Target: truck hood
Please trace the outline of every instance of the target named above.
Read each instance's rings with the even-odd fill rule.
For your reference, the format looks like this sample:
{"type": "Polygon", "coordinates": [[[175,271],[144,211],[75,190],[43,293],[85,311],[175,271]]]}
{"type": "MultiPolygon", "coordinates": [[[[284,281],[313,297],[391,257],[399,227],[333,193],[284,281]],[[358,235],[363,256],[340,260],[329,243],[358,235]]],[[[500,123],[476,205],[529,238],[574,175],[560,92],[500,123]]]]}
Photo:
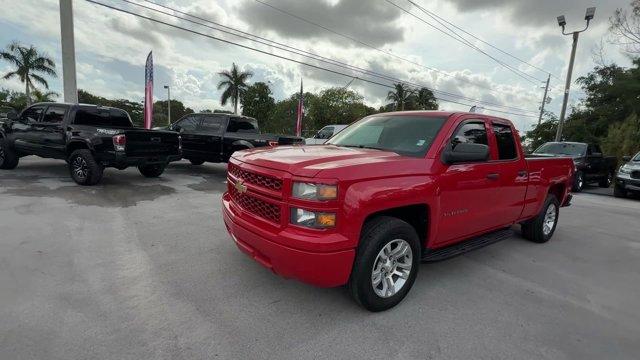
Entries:
{"type": "Polygon", "coordinates": [[[424,158],[416,158],[403,156],[393,152],[370,149],[349,148],[332,145],[312,145],[308,146],[281,146],[273,148],[260,148],[241,151],[233,154],[233,158],[238,161],[258,166],[285,171],[297,176],[306,177],[313,177],[320,176],[334,179],[339,174],[341,178],[348,177],[364,177],[371,173],[363,168],[370,167],[377,167],[377,175],[381,175],[379,170],[382,162],[384,165],[385,175],[401,175],[406,172],[408,174],[424,173],[427,168],[424,158]]]}

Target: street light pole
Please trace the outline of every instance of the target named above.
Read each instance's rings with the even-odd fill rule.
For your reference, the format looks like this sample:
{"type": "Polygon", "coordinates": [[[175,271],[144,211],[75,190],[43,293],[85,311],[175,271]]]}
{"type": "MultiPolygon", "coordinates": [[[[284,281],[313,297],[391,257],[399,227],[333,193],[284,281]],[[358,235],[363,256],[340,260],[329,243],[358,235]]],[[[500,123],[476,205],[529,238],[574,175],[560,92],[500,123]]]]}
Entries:
{"type": "Polygon", "coordinates": [[[171,125],[171,99],[170,90],[170,86],[166,85],[165,84],[164,88],[167,89],[168,103],[168,126],[171,125]]]}
{"type": "Polygon", "coordinates": [[[550,78],[551,74],[549,74],[546,83],[543,99],[541,104],[539,118],[538,123],[538,127],[541,123],[541,120],[544,112],[544,108],[547,101],[547,96],[550,82],[550,78]]]}
{"type": "Polygon", "coordinates": [[[73,9],[72,4],[72,0],[59,0],[60,14],[61,36],[62,69],[63,67],[63,87],[64,101],[68,103],[78,103],[78,98],[76,76],[75,49],[74,40],[73,9]]]}
{"type": "Polygon", "coordinates": [[[563,35],[573,35],[573,41],[571,55],[566,80],[563,102],[556,134],[555,139],[556,142],[561,141],[563,128],[569,96],[572,75],[579,34],[587,30],[590,22],[594,17],[596,7],[591,7],[586,10],[585,18],[586,22],[586,27],[582,30],[569,33],[565,32],[566,21],[564,16],[560,16],[557,18],[559,26],[561,26],[563,35]]]}

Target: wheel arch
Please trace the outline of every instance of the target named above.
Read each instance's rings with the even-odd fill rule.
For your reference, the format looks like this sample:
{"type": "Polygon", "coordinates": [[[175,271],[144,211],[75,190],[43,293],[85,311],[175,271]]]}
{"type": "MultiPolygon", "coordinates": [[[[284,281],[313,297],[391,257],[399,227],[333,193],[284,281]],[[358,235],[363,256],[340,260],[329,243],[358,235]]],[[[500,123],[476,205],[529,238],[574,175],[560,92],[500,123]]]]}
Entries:
{"type": "Polygon", "coordinates": [[[66,154],[68,158],[74,151],[81,149],[87,149],[91,151],[93,153],[94,150],[92,145],[87,142],[83,140],[77,139],[73,140],[72,140],[67,144],[66,149],[66,154]]]}
{"type": "Polygon", "coordinates": [[[429,231],[428,227],[429,223],[429,206],[425,203],[417,203],[408,205],[380,210],[369,214],[365,217],[360,229],[360,233],[365,225],[369,222],[378,217],[384,216],[393,217],[406,222],[414,228],[419,239],[422,248],[425,247],[429,237],[428,235],[429,231]]]}

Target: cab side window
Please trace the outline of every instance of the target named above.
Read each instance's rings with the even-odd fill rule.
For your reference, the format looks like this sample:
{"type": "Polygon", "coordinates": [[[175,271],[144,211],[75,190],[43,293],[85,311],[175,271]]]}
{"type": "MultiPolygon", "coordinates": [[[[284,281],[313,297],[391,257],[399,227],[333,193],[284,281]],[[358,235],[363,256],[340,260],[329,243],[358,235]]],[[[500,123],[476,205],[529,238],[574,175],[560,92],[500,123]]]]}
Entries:
{"type": "Polygon", "coordinates": [[[488,142],[487,131],[484,122],[477,122],[468,122],[459,127],[451,141],[452,147],[455,148],[455,146],[461,143],[470,143],[483,144],[488,146],[488,142]]]}
{"type": "Polygon", "coordinates": [[[63,122],[66,111],[66,107],[58,106],[51,106],[47,108],[42,119],[42,123],[59,124],[63,122]]]}
{"type": "Polygon", "coordinates": [[[23,111],[21,116],[21,120],[24,122],[36,122],[40,121],[41,116],[43,112],[44,108],[43,106],[33,106],[23,111]]]}
{"type": "Polygon", "coordinates": [[[316,138],[319,139],[328,139],[333,135],[334,131],[334,127],[328,126],[330,127],[325,127],[323,128],[317,133],[316,138]]]}
{"type": "Polygon", "coordinates": [[[222,131],[222,127],[224,116],[204,116],[201,121],[198,127],[198,130],[209,134],[220,134],[222,131]]]}
{"type": "Polygon", "coordinates": [[[502,160],[509,160],[517,158],[517,153],[516,146],[513,133],[511,127],[507,125],[494,123],[492,127],[493,127],[493,131],[496,137],[497,142],[499,159],[502,160]]]}
{"type": "Polygon", "coordinates": [[[198,126],[199,122],[198,118],[195,116],[189,116],[179,121],[175,124],[173,126],[174,130],[177,127],[184,131],[195,131],[198,126]]]}

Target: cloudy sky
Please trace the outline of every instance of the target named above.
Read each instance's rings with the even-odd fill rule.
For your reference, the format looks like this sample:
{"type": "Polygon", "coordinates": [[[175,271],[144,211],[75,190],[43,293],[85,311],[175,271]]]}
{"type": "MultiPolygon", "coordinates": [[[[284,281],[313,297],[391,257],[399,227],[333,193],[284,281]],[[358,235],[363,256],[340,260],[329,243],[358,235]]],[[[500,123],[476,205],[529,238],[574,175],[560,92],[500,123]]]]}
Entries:
{"type": "MultiPolygon", "coordinates": [[[[92,4],[84,0],[74,0],[74,6],[78,87],[102,96],[143,100],[144,63],[147,53],[153,50],[156,69],[155,97],[163,100],[166,94],[163,85],[172,85],[172,97],[180,100],[196,110],[220,108],[217,72],[230,67],[233,62],[254,73],[253,81],[269,82],[276,98],[281,99],[298,91],[301,77],[308,91],[350,84],[372,107],[384,104],[388,87],[360,80],[367,79],[383,84],[394,82],[389,77],[438,89],[443,109],[466,110],[478,99],[501,107],[486,105],[482,112],[511,117],[521,131],[526,131],[538,118],[496,113],[493,109],[529,114],[536,111],[542,98],[542,86],[547,74],[536,67],[552,73],[549,110],[559,114],[571,38],[561,35],[555,16],[566,15],[569,31],[583,27],[585,7],[597,6],[596,17],[588,31],[581,35],[573,78],[587,73],[595,65],[591,51],[603,41],[605,61],[627,66],[631,63],[616,47],[607,43],[608,18],[617,7],[628,7],[629,0],[410,0],[415,4],[533,66],[525,64],[473,38],[466,40],[480,50],[474,49],[443,33],[447,29],[406,0],[237,0],[151,1],[209,20],[376,73],[367,75],[222,33],[213,24],[192,18],[196,24],[131,4],[137,3],[166,12],[171,11],[142,0],[95,0],[100,2],[218,38],[224,39],[266,52],[260,53],[92,4]],[[348,75],[335,74],[286,60],[291,59],[331,69],[348,75]],[[447,94],[461,95],[460,104],[444,101],[453,98],[447,94]]],[[[0,47],[14,40],[33,45],[52,56],[61,65],[58,0],[0,0],[0,47]]],[[[0,80],[0,88],[24,89],[20,82],[0,80]]],[[[51,90],[62,93],[62,79],[51,79],[51,90]]],[[[582,95],[575,85],[570,102],[575,104],[582,95]]],[[[0,73],[7,73],[9,65],[0,61],[0,73]]]]}

